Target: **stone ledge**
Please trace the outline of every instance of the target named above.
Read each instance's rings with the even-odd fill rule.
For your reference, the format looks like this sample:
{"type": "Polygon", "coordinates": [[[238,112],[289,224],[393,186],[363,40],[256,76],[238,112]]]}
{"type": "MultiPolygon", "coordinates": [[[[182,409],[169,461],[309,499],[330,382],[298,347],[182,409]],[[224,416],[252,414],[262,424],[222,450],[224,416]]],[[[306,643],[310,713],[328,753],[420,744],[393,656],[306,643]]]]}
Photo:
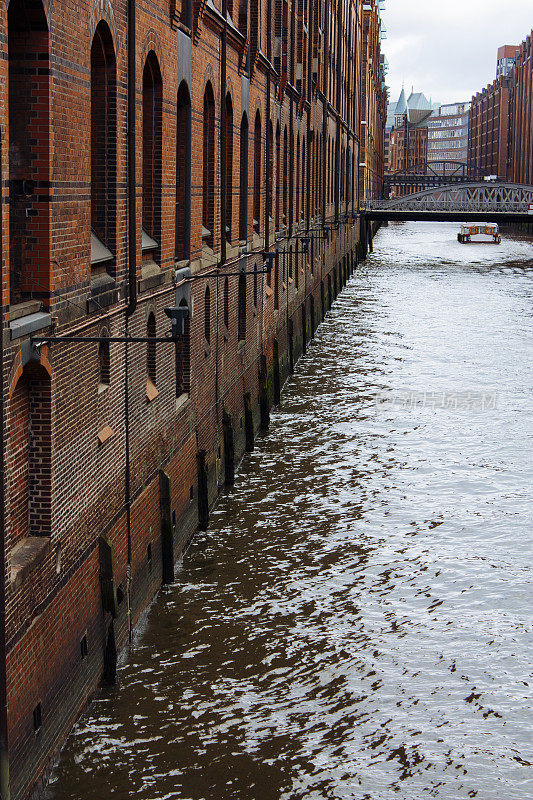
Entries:
{"type": "Polygon", "coordinates": [[[43,329],[51,325],[51,313],[39,311],[14,320],[10,324],[10,334],[11,340],[13,340],[29,334],[43,329]]]}
{"type": "Polygon", "coordinates": [[[50,549],[50,537],[40,537],[32,536],[23,539],[16,545],[11,552],[11,584],[14,589],[18,589],[29,575],[44,559],[50,549]]]}

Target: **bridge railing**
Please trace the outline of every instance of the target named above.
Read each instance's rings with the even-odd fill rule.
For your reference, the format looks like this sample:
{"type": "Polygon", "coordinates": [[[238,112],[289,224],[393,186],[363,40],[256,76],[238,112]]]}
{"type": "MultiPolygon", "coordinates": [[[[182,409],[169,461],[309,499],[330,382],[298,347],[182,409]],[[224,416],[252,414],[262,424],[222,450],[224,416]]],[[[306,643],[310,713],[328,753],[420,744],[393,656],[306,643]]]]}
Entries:
{"type": "Polygon", "coordinates": [[[471,201],[448,200],[414,199],[410,202],[408,198],[404,197],[397,200],[376,200],[366,205],[367,210],[382,210],[429,211],[441,212],[445,211],[454,212],[492,212],[500,214],[511,213],[528,213],[528,204],[523,202],[501,202],[487,201],[476,204],[471,201]]]}

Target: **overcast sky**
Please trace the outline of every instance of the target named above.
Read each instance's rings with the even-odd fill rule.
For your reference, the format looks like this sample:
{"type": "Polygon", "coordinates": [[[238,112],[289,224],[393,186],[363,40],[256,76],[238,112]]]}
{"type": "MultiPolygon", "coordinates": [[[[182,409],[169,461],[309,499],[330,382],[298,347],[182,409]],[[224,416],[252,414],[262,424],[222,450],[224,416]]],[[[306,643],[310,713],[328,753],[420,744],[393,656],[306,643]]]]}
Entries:
{"type": "Polygon", "coordinates": [[[385,9],[382,13],[388,37],[381,43],[389,64],[388,83],[391,101],[397,101],[404,81],[406,91],[421,91],[435,102],[446,103],[466,100],[495,79],[497,50],[502,44],[519,44],[533,28],[533,0],[437,0],[385,0],[385,9]]]}

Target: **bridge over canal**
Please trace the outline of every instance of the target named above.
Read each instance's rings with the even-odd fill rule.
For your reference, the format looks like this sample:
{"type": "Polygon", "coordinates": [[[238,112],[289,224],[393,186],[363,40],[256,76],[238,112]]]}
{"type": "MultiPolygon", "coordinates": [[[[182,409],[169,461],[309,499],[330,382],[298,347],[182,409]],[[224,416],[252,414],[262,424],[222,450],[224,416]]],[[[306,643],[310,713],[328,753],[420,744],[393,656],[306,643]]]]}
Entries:
{"type": "Polygon", "coordinates": [[[526,223],[533,224],[533,186],[500,182],[483,182],[455,184],[431,189],[391,199],[370,201],[361,211],[361,233],[363,249],[371,248],[371,222],[376,221],[421,221],[466,222],[474,221],[495,222],[501,224],[526,223]]]}

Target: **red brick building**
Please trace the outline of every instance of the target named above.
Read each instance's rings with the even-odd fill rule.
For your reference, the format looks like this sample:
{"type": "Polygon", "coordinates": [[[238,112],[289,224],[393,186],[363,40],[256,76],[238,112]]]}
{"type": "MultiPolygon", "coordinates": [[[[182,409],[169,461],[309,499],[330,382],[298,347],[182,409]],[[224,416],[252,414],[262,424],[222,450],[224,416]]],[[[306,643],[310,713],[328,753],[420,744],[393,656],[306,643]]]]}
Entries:
{"type": "Polygon", "coordinates": [[[505,179],[507,172],[507,154],[509,127],[509,97],[512,78],[508,77],[500,77],[473,97],[471,106],[468,148],[468,164],[472,171],[478,171],[505,179]]]}
{"type": "Polygon", "coordinates": [[[533,185],[533,57],[532,48],[533,30],[517,49],[515,63],[512,73],[512,81],[510,89],[509,108],[509,134],[507,176],[509,180],[518,183],[533,185]]]}
{"type": "Polygon", "coordinates": [[[512,182],[533,185],[533,60],[531,52],[532,32],[518,47],[504,46],[498,50],[497,77],[496,81],[472,97],[471,121],[469,135],[468,161],[471,166],[512,182]]]}
{"type": "Polygon", "coordinates": [[[382,33],[382,22],[379,10],[379,3],[364,3],[363,8],[363,35],[361,55],[361,111],[359,139],[360,143],[358,172],[359,182],[359,194],[362,200],[372,197],[381,197],[383,190],[383,177],[385,165],[385,129],[387,109],[387,93],[385,85],[386,63],[380,56],[380,44],[382,33]]]}
{"type": "Polygon", "coordinates": [[[380,53],[374,28],[362,23],[374,0],[327,3],[323,0],[261,0],[257,2],[179,0],[142,6],[131,0],[64,2],[12,0],[1,15],[2,294],[2,494],[3,564],[0,637],[0,797],[22,800],[46,774],[51,759],[102,676],[112,681],[117,651],[162,581],[172,579],[174,561],[197,526],[207,525],[209,507],[223,483],[231,483],[234,465],[279,397],[280,386],[354,265],[358,243],[357,205],[378,187],[383,152],[382,77],[367,67],[362,93],[363,50],[380,53]],[[362,105],[366,115],[365,155],[378,179],[357,185],[362,105]],[[158,341],[170,335],[169,307],[178,319],[175,341],[158,341]]]}
{"type": "MultiPolygon", "coordinates": [[[[432,106],[423,94],[412,92],[407,100],[403,87],[394,111],[394,124],[389,135],[389,144],[388,169],[389,173],[401,172],[405,173],[417,168],[424,168],[428,154],[428,121],[432,113],[432,106]]],[[[398,196],[416,191],[417,187],[391,183],[391,196],[398,196]]]]}

